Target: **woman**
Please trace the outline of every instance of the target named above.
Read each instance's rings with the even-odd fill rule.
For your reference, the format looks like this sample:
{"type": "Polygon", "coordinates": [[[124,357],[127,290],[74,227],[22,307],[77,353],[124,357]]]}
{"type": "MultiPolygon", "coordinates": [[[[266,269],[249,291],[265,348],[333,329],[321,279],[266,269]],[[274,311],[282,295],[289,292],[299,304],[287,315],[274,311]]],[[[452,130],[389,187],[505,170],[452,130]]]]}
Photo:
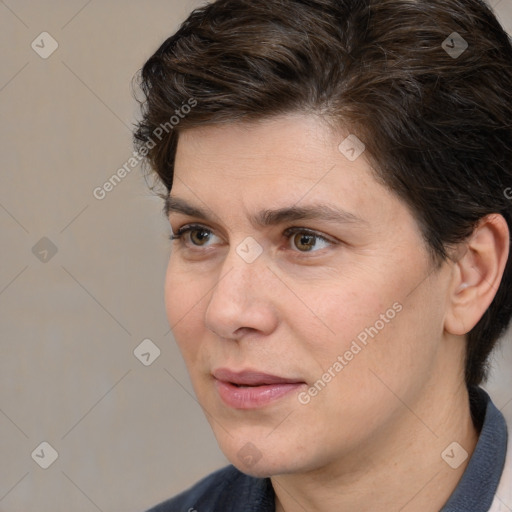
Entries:
{"type": "Polygon", "coordinates": [[[171,328],[185,360],[198,399],[231,466],[218,471],[152,511],[361,511],[480,512],[512,509],[510,460],[505,419],[479,385],[485,380],[487,358],[511,319],[512,268],[509,253],[512,206],[506,192],[512,184],[512,46],[492,12],[478,0],[220,0],[193,12],[178,31],[149,59],[142,70],[143,116],[134,139],[165,188],[165,204],[172,230],[173,247],[166,279],[166,304],[171,328]]]}

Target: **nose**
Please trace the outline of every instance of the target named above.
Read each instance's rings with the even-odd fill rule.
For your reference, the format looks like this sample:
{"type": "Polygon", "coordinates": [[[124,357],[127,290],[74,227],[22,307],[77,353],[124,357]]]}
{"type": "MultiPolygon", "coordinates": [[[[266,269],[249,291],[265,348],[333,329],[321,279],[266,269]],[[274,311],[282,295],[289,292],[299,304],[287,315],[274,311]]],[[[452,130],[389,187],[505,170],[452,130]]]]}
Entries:
{"type": "Polygon", "coordinates": [[[223,263],[219,279],[212,292],[205,314],[205,324],[207,328],[221,338],[238,340],[248,332],[257,332],[268,336],[276,329],[278,322],[278,315],[273,290],[277,289],[273,274],[268,268],[263,254],[253,262],[246,262],[236,251],[234,246],[230,251],[223,263]]]}

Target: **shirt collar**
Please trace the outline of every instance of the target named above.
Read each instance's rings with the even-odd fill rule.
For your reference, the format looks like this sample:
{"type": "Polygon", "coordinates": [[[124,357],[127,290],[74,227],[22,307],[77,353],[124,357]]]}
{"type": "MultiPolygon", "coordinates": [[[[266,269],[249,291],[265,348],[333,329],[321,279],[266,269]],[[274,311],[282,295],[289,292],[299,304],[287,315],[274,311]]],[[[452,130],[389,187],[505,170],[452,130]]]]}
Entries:
{"type": "Polygon", "coordinates": [[[477,428],[481,427],[478,442],[467,467],[459,483],[449,499],[440,512],[487,512],[491,506],[502,475],[507,449],[507,426],[503,416],[493,403],[489,396],[482,388],[470,388],[470,405],[474,423],[477,428]]]}

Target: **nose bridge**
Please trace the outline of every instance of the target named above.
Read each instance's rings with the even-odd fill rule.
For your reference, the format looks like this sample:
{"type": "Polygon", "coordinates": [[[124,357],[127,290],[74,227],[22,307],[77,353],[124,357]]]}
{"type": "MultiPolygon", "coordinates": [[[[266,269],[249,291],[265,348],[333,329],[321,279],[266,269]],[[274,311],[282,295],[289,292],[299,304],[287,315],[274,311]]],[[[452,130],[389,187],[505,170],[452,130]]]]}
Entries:
{"type": "Polygon", "coordinates": [[[232,298],[240,302],[247,299],[252,294],[262,289],[260,286],[255,286],[255,281],[261,282],[264,272],[265,264],[262,256],[263,250],[260,245],[256,246],[254,239],[250,240],[246,240],[231,248],[223,263],[219,279],[213,290],[212,300],[214,295],[226,295],[226,298],[232,298]]]}
{"type": "Polygon", "coordinates": [[[262,286],[265,273],[266,263],[261,250],[257,256],[255,250],[256,246],[249,241],[230,248],[229,253],[224,260],[218,280],[211,293],[205,315],[205,321],[210,330],[225,338],[233,338],[237,330],[242,327],[248,327],[262,331],[269,331],[275,323],[274,315],[265,295],[268,291],[268,286],[262,286]],[[247,246],[248,242],[253,245],[247,246]]]}

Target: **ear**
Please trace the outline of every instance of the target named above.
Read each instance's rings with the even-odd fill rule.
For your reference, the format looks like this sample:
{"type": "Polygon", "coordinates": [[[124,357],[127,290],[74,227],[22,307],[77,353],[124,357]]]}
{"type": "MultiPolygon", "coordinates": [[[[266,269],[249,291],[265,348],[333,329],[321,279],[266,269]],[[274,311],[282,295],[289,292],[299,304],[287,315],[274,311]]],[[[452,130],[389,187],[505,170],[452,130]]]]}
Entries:
{"type": "Polygon", "coordinates": [[[459,255],[454,264],[452,271],[452,277],[449,288],[448,304],[444,326],[446,331],[458,335],[464,335],[473,329],[490,305],[495,296],[500,284],[508,258],[510,235],[507,223],[501,214],[490,214],[481,220],[469,238],[459,248],[459,255]]]}

